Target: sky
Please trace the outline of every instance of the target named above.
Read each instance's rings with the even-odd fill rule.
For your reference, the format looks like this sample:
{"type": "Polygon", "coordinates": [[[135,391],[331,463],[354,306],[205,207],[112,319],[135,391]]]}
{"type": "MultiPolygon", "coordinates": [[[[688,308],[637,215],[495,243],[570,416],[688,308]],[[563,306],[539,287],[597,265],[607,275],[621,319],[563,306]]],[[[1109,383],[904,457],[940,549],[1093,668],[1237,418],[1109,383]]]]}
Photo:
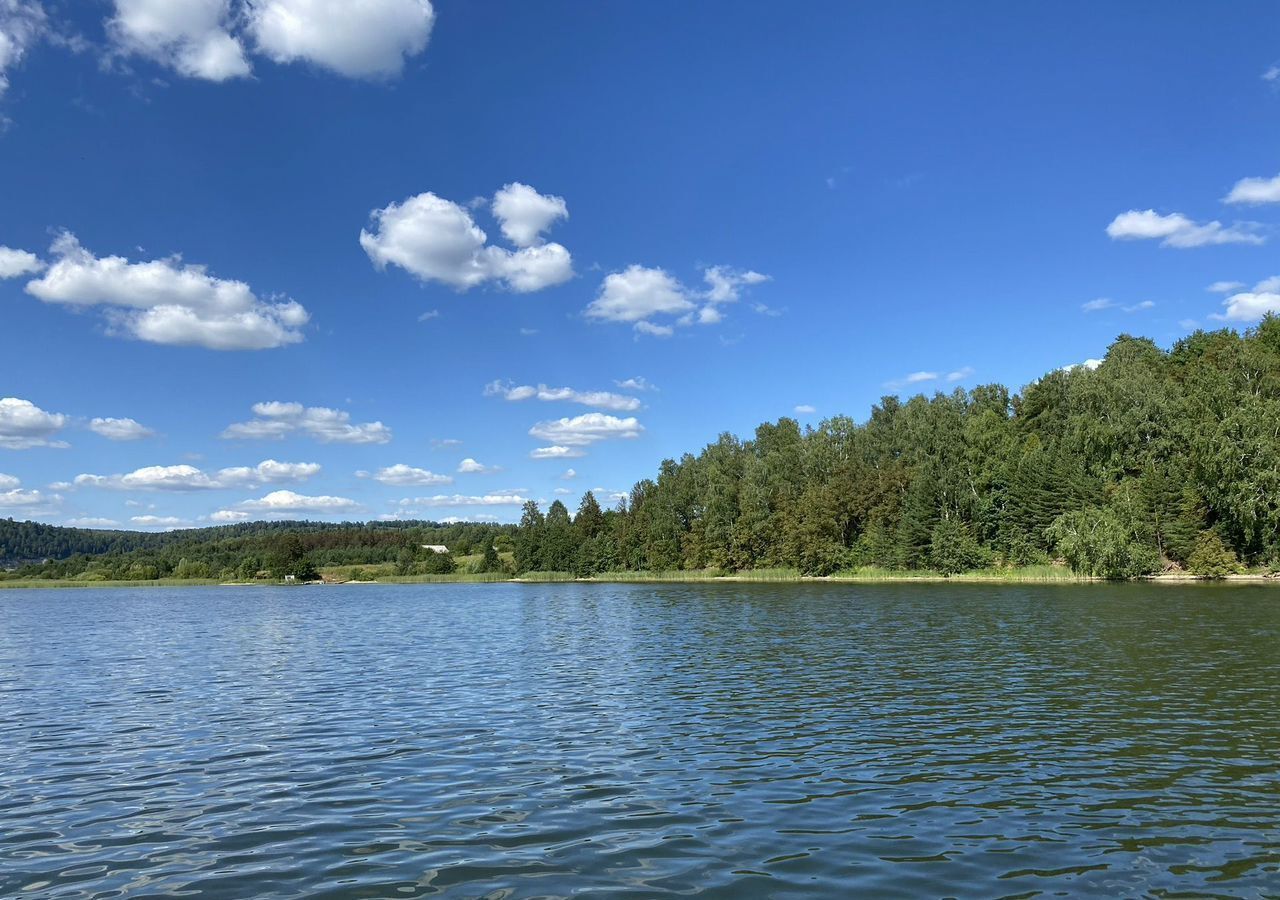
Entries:
{"type": "Polygon", "coordinates": [[[837,413],[863,421],[879,398],[1003,383],[1017,389],[1053,369],[1099,359],[1119,333],[1146,335],[1166,347],[1198,328],[1248,328],[1280,302],[1280,16],[1272,3],[853,3],[471,3],[448,0],[312,0],[0,0],[0,516],[88,527],[163,529],[272,518],[514,521],[524,500],[576,502],[588,488],[608,505],[662,461],[786,415],[812,426],[837,413]]]}

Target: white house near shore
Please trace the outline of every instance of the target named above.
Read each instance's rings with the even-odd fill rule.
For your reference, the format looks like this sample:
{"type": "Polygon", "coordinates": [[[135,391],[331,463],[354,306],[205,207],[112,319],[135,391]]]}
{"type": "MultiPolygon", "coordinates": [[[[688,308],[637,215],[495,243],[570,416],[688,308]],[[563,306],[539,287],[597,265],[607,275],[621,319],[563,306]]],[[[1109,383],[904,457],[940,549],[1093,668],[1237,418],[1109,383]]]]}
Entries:
{"type": "Polygon", "coordinates": [[[429,545],[423,544],[420,548],[439,554],[447,554],[449,551],[447,546],[443,545],[429,545]]]}

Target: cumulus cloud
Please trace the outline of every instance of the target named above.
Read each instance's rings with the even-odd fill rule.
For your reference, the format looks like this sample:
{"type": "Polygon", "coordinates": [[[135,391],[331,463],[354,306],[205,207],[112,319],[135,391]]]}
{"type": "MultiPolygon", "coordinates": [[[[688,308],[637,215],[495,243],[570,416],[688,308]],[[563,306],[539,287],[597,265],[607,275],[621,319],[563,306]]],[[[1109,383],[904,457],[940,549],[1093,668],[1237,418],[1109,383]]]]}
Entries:
{"type": "Polygon", "coordinates": [[[540,194],[530,186],[517,182],[502,186],[493,197],[491,209],[505,237],[517,247],[531,247],[542,243],[542,232],[547,230],[559,219],[568,217],[567,205],[563,197],[540,194]]]}
{"type": "Polygon", "coordinates": [[[118,528],[121,524],[116,520],[103,517],[78,517],[65,520],[65,524],[70,527],[89,528],[118,528]]]}
{"type": "Polygon", "coordinates": [[[488,237],[466,208],[427,191],[371,212],[372,230],[361,230],[360,244],[379,271],[389,264],[399,266],[422,281],[436,281],[462,291],[487,283],[495,283],[517,293],[532,292],[565,282],[574,275],[569,250],[557,243],[543,243],[540,234],[558,216],[539,215],[529,196],[553,205],[564,206],[562,198],[541,195],[526,185],[513,182],[496,193],[493,208],[504,233],[514,233],[522,242],[515,251],[488,243],[488,237]]]}
{"type": "Polygon", "coordinates": [[[51,249],[55,259],[43,276],[26,284],[27,292],[45,302],[80,308],[99,306],[106,310],[110,333],[125,334],[153,343],[200,346],[216,350],[253,350],[274,348],[302,341],[300,328],[310,319],[306,310],[294,300],[260,300],[245,282],[221,279],[208,274],[203,266],[185,264],[176,257],[135,264],[120,256],[97,257],[82,247],[74,235],[66,231],[55,240],[51,249]]]}
{"type": "Polygon", "coordinates": [[[254,40],[256,49],[278,63],[307,62],[349,77],[364,78],[387,78],[401,73],[406,58],[420,54],[427,44],[436,17],[430,0],[284,0],[249,0],[247,11],[248,29],[254,40]]]}
{"type": "Polygon", "coordinates": [[[1265,243],[1265,237],[1258,233],[1258,226],[1253,223],[1237,223],[1228,227],[1215,220],[1205,223],[1197,223],[1181,213],[1162,215],[1151,209],[1143,210],[1132,210],[1119,214],[1107,227],[1106,232],[1114,240],[1136,240],[1159,239],[1162,246],[1185,249],[1213,245],[1236,243],[1259,245],[1265,243]]]}
{"type": "Polygon", "coordinates": [[[1213,293],[1233,293],[1246,286],[1243,282],[1235,281],[1222,280],[1216,281],[1209,285],[1206,290],[1213,293]]]}
{"type": "Polygon", "coordinates": [[[252,408],[255,418],[251,421],[229,425],[220,436],[225,439],[279,439],[295,434],[307,436],[323,443],[380,444],[389,442],[392,437],[392,430],[379,421],[352,425],[349,413],[335,409],[320,407],[307,407],[295,402],[270,401],[255,404],[252,408]]]}
{"type": "Polygon", "coordinates": [[[497,493],[482,495],[437,495],[428,497],[406,498],[399,501],[401,506],[443,507],[489,506],[521,505],[527,501],[529,497],[516,493],[497,493]]]}
{"type": "Polygon", "coordinates": [[[154,435],[154,431],[144,426],[131,418],[104,418],[98,417],[91,420],[88,426],[90,430],[99,435],[113,441],[132,441],[147,438],[154,435]]]}
{"type": "Polygon", "coordinates": [[[28,513],[37,508],[46,508],[62,499],[57,495],[46,495],[38,490],[29,490],[21,489],[19,479],[14,476],[0,473],[0,510],[10,510],[21,509],[28,513]]]}
{"type": "Polygon", "coordinates": [[[163,529],[176,528],[190,525],[190,523],[178,517],[149,514],[131,517],[130,522],[137,526],[147,528],[158,528],[163,529]]]}
{"type": "Polygon", "coordinates": [[[129,473],[112,475],[80,474],[73,479],[76,486],[96,487],[119,490],[193,491],[251,487],[275,483],[303,481],[315,475],[322,469],[317,463],[289,463],[268,459],[255,466],[228,467],[209,474],[189,464],[144,467],[129,473]]]}
{"type": "Polygon", "coordinates": [[[579,458],[585,456],[585,451],[579,448],[564,446],[548,446],[534,449],[529,455],[531,459],[539,460],[544,459],[556,459],[579,458]]]}
{"type": "Polygon", "coordinates": [[[629,390],[641,392],[648,391],[656,391],[657,388],[640,375],[635,377],[614,381],[615,385],[625,390],[629,390]]]}
{"type": "Polygon", "coordinates": [[[435,485],[450,484],[454,481],[451,476],[434,473],[428,470],[414,467],[404,464],[395,464],[381,469],[372,475],[375,480],[383,484],[392,485],[435,485]]]}
{"type": "Polygon", "coordinates": [[[1060,371],[1067,372],[1071,372],[1080,369],[1091,371],[1095,370],[1103,364],[1104,360],[1101,359],[1089,358],[1080,363],[1071,364],[1061,367],[1060,371]]]}
{"type": "Polygon", "coordinates": [[[68,422],[68,417],[62,414],[46,412],[28,400],[11,397],[0,398],[0,449],[27,449],[37,447],[66,447],[66,443],[52,439],[68,422]]]}
{"type": "Polygon", "coordinates": [[[524,385],[514,385],[495,380],[484,388],[485,396],[500,396],[509,401],[520,401],[532,399],[548,402],[569,402],[592,407],[620,411],[633,411],[639,409],[641,405],[640,401],[636,398],[605,391],[581,391],[566,387],[555,388],[542,384],[536,386],[524,385]]]}
{"type": "Polygon", "coordinates": [[[488,466],[481,463],[473,458],[468,457],[463,459],[459,465],[457,471],[462,474],[489,474],[501,471],[501,468],[496,466],[488,466]]]}
{"type": "Polygon", "coordinates": [[[9,85],[8,71],[19,64],[29,49],[45,35],[48,26],[47,18],[39,0],[0,0],[0,99],[5,94],[9,85]]]}
{"type": "Polygon", "coordinates": [[[808,404],[799,404],[794,407],[794,412],[799,415],[810,415],[816,413],[816,407],[808,404]]]}
{"type": "Polygon", "coordinates": [[[533,437],[550,442],[556,446],[569,448],[585,446],[607,439],[635,439],[645,430],[635,417],[620,418],[600,413],[588,413],[583,415],[539,422],[530,428],[529,433],[533,437]]]}
{"type": "Polygon", "coordinates": [[[251,67],[240,39],[231,33],[232,11],[228,0],[115,0],[115,16],[107,23],[107,30],[119,52],[145,56],[185,76],[219,82],[250,75],[251,67]]]}
{"type": "Polygon", "coordinates": [[[571,480],[577,477],[577,473],[575,469],[569,468],[560,476],[562,480],[571,480]]]}
{"type": "Polygon", "coordinates": [[[388,78],[399,74],[406,59],[424,51],[436,16],[428,0],[268,0],[114,0],[115,13],[105,26],[117,53],[147,57],[185,76],[219,82],[252,74],[247,46],[278,63],[302,62],[354,78],[388,78]]]}
{"type": "Polygon", "coordinates": [[[1229,204],[1237,204],[1256,205],[1280,202],[1280,175],[1270,178],[1250,177],[1239,180],[1222,201],[1229,204]]]}
{"type": "Polygon", "coordinates": [[[740,271],[724,266],[712,266],[702,270],[707,289],[695,290],[687,287],[664,269],[633,265],[620,272],[611,273],[605,277],[596,297],[585,310],[587,319],[631,324],[638,333],[662,337],[671,336],[676,328],[693,324],[716,324],[723,320],[721,306],[738,301],[743,288],[770,280],[768,276],[752,271],[740,271]]]}
{"type": "Polygon", "coordinates": [[[352,499],[329,495],[310,496],[304,495],[288,490],[276,490],[257,500],[247,500],[237,505],[238,510],[260,512],[269,514],[310,512],[321,513],[334,513],[354,510],[359,508],[359,504],[352,499]]]}
{"type": "Polygon", "coordinates": [[[1280,276],[1275,276],[1256,283],[1251,290],[1234,292],[1223,300],[1225,312],[1220,314],[1212,314],[1210,318],[1220,321],[1251,323],[1260,321],[1267,313],[1280,314],[1280,276]]]}
{"type": "MultiPolygon", "coordinates": [[[[34,254],[26,251],[0,246],[0,279],[13,278],[42,271],[46,265],[34,254]]],[[[0,42],[4,35],[0,32],[0,42]]],[[[1,5],[5,0],[0,0],[1,5]]]]}

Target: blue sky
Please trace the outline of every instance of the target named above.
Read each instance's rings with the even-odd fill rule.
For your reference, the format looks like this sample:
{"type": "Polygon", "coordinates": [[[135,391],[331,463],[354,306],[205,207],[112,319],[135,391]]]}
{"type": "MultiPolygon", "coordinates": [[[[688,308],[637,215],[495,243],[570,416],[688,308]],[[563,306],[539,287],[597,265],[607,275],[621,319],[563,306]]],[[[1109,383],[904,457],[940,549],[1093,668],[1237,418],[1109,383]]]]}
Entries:
{"type": "Polygon", "coordinates": [[[110,3],[0,0],[0,398],[0,515],[66,524],[159,528],[263,518],[515,518],[522,498],[576,500],[583,490],[623,491],[669,457],[787,414],[811,425],[840,412],[863,420],[878,397],[999,382],[1019,387],[1050,369],[1099,357],[1118,333],[1146,334],[1166,346],[1197,327],[1246,327],[1280,303],[1273,248],[1280,235],[1280,18],[1271,4],[828,3],[797,10],[766,3],[480,3],[370,0],[358,20],[337,0],[118,0],[110,3]]]}

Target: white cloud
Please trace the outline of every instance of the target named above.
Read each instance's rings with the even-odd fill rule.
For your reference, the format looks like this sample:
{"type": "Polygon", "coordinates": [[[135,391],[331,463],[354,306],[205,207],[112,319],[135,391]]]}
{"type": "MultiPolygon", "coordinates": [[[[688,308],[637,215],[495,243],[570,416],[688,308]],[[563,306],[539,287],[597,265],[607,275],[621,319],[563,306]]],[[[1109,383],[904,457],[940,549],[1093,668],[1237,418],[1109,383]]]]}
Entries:
{"type": "Polygon", "coordinates": [[[817,411],[816,407],[808,404],[802,404],[794,406],[794,413],[801,415],[810,415],[816,413],[817,411]]]}
{"type": "Polygon", "coordinates": [[[1272,178],[1264,178],[1252,177],[1239,180],[1224,199],[1223,203],[1255,205],[1280,202],[1280,174],[1272,178]]]}
{"type": "Polygon", "coordinates": [[[503,186],[493,197],[491,208],[505,237],[517,247],[531,247],[542,243],[542,232],[547,230],[559,219],[568,217],[567,205],[563,197],[540,194],[530,186],[517,182],[513,182],[503,186]]]}
{"type": "Polygon", "coordinates": [[[352,511],[359,508],[359,504],[352,499],[329,495],[311,496],[304,495],[288,490],[276,490],[257,500],[247,500],[238,504],[231,510],[218,512],[253,512],[271,515],[283,515],[301,513],[333,514],[352,511]]]}
{"type": "MultiPolygon", "coordinates": [[[[493,281],[519,293],[532,292],[567,281],[573,274],[570,252],[558,243],[534,243],[512,250],[487,243],[487,234],[477,226],[468,209],[427,191],[372,212],[373,230],[361,230],[360,244],[380,271],[390,264],[397,265],[423,281],[437,281],[462,291],[493,281]]],[[[529,236],[530,215],[502,222],[515,222],[514,231],[523,238],[529,236]]],[[[495,195],[495,210],[500,196],[517,185],[508,185],[495,195]]]]}
{"type": "Polygon", "coordinates": [[[161,516],[149,514],[147,515],[135,516],[130,518],[130,522],[140,527],[169,528],[175,528],[185,526],[191,524],[179,518],[172,516],[161,516]]]}
{"type": "Polygon", "coordinates": [[[74,480],[74,485],[121,490],[195,491],[259,486],[267,484],[306,480],[319,472],[322,466],[315,463],[286,463],[268,459],[253,467],[231,467],[208,473],[188,464],[164,466],[147,466],[126,474],[110,475],[80,474],[74,480]]]}
{"type": "Polygon", "coordinates": [[[1150,300],[1146,300],[1138,303],[1122,307],[1122,312],[1130,313],[1149,310],[1155,307],[1156,303],[1150,300]]]}
{"type": "MultiPolygon", "coordinates": [[[[1249,291],[1236,291],[1223,299],[1224,313],[1209,315],[1212,320],[1251,323],[1259,321],[1268,313],[1280,314],[1280,276],[1273,276],[1256,283],[1249,291]]],[[[1240,287],[1239,283],[1227,283],[1240,287]]]]}
{"type": "Polygon", "coordinates": [[[99,418],[92,419],[88,426],[90,430],[99,435],[113,441],[130,441],[144,439],[154,435],[154,431],[142,425],[132,418],[99,418]]]}
{"type": "Polygon", "coordinates": [[[115,16],[106,24],[109,33],[120,52],[146,56],[186,76],[219,82],[248,75],[252,72],[240,39],[231,33],[232,13],[228,0],[115,0],[115,16]]]}
{"type": "MultiPolygon", "coordinates": [[[[39,272],[45,268],[45,263],[39,259],[36,255],[26,251],[14,249],[4,246],[0,246],[0,279],[6,279],[39,272]]],[[[3,41],[3,33],[0,33],[0,41],[3,41]]],[[[1,5],[5,0],[0,0],[1,5]]]]}
{"type": "Polygon", "coordinates": [[[585,451],[575,448],[564,446],[548,446],[534,449],[529,455],[531,459],[558,459],[579,458],[585,456],[585,451]]]}
{"type": "MultiPolygon", "coordinates": [[[[47,19],[39,0],[0,0],[0,99],[4,96],[9,85],[8,71],[20,63],[28,50],[45,35],[47,28],[47,19]]],[[[0,258],[0,267],[4,262],[0,258]]]]}
{"type": "Polygon", "coordinates": [[[462,460],[459,465],[457,471],[463,474],[489,474],[501,471],[501,467],[484,465],[473,458],[468,457],[462,460]]]}
{"type": "Polygon", "coordinates": [[[1262,292],[1242,292],[1230,296],[1224,302],[1226,309],[1225,314],[1213,314],[1211,318],[1228,321],[1251,322],[1258,322],[1268,313],[1280,313],[1280,293],[1262,292]]]}
{"type": "Polygon", "coordinates": [[[418,322],[425,322],[440,317],[440,313],[438,309],[434,309],[429,311],[425,312],[418,316],[418,322]]]}
{"type": "Polygon", "coordinates": [[[970,366],[965,366],[958,369],[947,373],[945,377],[947,381],[952,382],[963,380],[970,377],[975,373],[975,369],[970,366]]]}
{"type": "Polygon", "coordinates": [[[1187,330],[1193,330],[1197,328],[1199,324],[1197,320],[1188,318],[1179,320],[1178,324],[1180,328],[1187,330]]]}
{"type": "Polygon", "coordinates": [[[308,62],[349,77],[380,78],[394,76],[402,70],[405,59],[421,53],[428,42],[435,16],[432,4],[426,0],[249,0],[247,11],[247,28],[254,39],[257,50],[279,63],[308,62]]]}
{"type": "Polygon", "coordinates": [[[740,298],[742,288],[771,280],[770,276],[754,271],[739,271],[723,266],[713,266],[704,270],[704,280],[709,286],[703,297],[710,304],[734,302],[740,298]]]}
{"type": "Polygon", "coordinates": [[[645,430],[635,417],[620,418],[600,413],[588,413],[579,416],[539,422],[530,428],[529,435],[562,447],[579,447],[614,438],[627,439],[636,438],[645,430]]]}
{"type": "Polygon", "coordinates": [[[482,495],[438,495],[427,497],[405,498],[398,502],[403,506],[444,507],[521,505],[529,499],[524,495],[513,493],[497,493],[482,495]]]}
{"type": "Polygon", "coordinates": [[[461,446],[463,442],[457,439],[447,438],[443,439],[433,438],[430,442],[433,449],[440,449],[461,446]]]}
{"type": "Polygon", "coordinates": [[[1095,370],[1103,364],[1104,360],[1101,359],[1089,358],[1080,363],[1071,364],[1061,367],[1060,371],[1069,372],[1079,369],[1091,371],[1095,370]]]}
{"type": "Polygon", "coordinates": [[[1265,243],[1265,237],[1257,233],[1257,226],[1252,223],[1237,223],[1231,226],[1225,226],[1217,220],[1199,224],[1180,213],[1162,215],[1151,209],[1141,211],[1131,210],[1118,215],[1107,227],[1106,232],[1114,240],[1161,239],[1161,245],[1184,249],[1211,245],[1237,243],[1259,245],[1265,243]]]}
{"type": "Polygon", "coordinates": [[[396,464],[378,470],[372,477],[378,482],[389,485],[435,485],[450,484],[454,481],[451,476],[434,473],[421,468],[412,467],[406,464],[396,464]]]}
{"type": "Polygon", "coordinates": [[[485,396],[500,396],[509,401],[520,401],[532,399],[548,402],[569,402],[591,407],[620,411],[633,411],[639,409],[641,405],[640,401],[636,398],[605,391],[580,391],[567,387],[552,388],[542,383],[536,386],[522,385],[517,386],[495,380],[484,388],[485,396]]]}
{"type": "Polygon", "coordinates": [[[569,468],[560,476],[562,480],[571,480],[577,477],[577,473],[575,469],[569,468]]]}
{"type": "Polygon", "coordinates": [[[664,269],[632,265],[626,269],[606,275],[596,297],[584,311],[587,318],[600,321],[630,323],[638,333],[662,337],[672,336],[675,327],[693,324],[717,324],[725,318],[719,306],[737,301],[743,288],[770,280],[769,276],[753,271],[740,271],[724,266],[713,266],[703,269],[703,277],[708,286],[704,291],[691,290],[664,269]],[[672,317],[668,322],[653,321],[662,317],[672,317]]]}
{"type": "Polygon", "coordinates": [[[657,315],[681,316],[690,312],[695,306],[678,280],[662,269],[631,265],[625,271],[608,274],[603,281],[598,295],[586,309],[587,317],[605,321],[639,323],[657,315]]]}
{"type": "Polygon", "coordinates": [[[210,515],[210,519],[215,522],[226,523],[244,521],[252,517],[250,514],[243,511],[228,509],[224,509],[216,511],[210,515]]]}
{"type": "Polygon", "coordinates": [[[1116,304],[1110,298],[1098,298],[1086,302],[1081,305],[1082,310],[1086,312],[1092,312],[1104,310],[1112,307],[1116,304]]]}
{"type": "Polygon", "coordinates": [[[63,232],[50,248],[56,259],[41,278],[29,282],[26,291],[44,301],[79,308],[104,306],[112,332],[121,332],[145,341],[162,344],[200,346],[216,350],[253,350],[279,347],[303,340],[300,329],[309,319],[309,313],[293,300],[263,301],[257,297],[246,283],[213,277],[201,266],[184,264],[176,257],[135,264],[119,256],[97,258],[81,246],[73,234],[63,232]]]}
{"type": "Polygon", "coordinates": [[[27,510],[37,507],[44,507],[61,499],[58,495],[47,496],[38,490],[26,490],[20,488],[20,481],[16,477],[5,474],[0,474],[0,509],[22,509],[27,510]]]}
{"type": "Polygon", "coordinates": [[[379,421],[359,424],[350,424],[350,414],[339,410],[321,407],[307,407],[295,402],[270,401],[255,404],[252,408],[255,418],[248,422],[231,424],[222,432],[221,437],[227,439],[280,439],[295,433],[311,437],[323,443],[380,444],[389,442],[392,437],[392,430],[379,421]]]}
{"type": "Polygon", "coordinates": [[[552,491],[558,495],[568,495],[572,493],[572,490],[567,488],[561,487],[557,487],[552,491]]]}
{"type": "Polygon", "coordinates": [[[1207,291],[1215,293],[1233,293],[1246,286],[1243,282],[1222,280],[1223,281],[1215,281],[1206,288],[1207,291]]]}
{"type": "Polygon", "coordinates": [[[674,333],[674,327],[670,325],[661,325],[646,321],[639,321],[634,324],[634,329],[639,333],[662,338],[671,337],[674,333]]]}
{"type": "Polygon", "coordinates": [[[0,398],[0,449],[24,449],[47,446],[54,447],[65,447],[66,443],[50,439],[65,426],[68,420],[65,415],[45,411],[27,400],[11,397],[0,398]]]}
{"type": "Polygon", "coordinates": [[[101,517],[79,517],[66,520],[65,524],[70,527],[91,528],[117,528],[121,525],[117,520],[101,517]]]}
{"type": "Polygon", "coordinates": [[[626,390],[641,391],[656,391],[657,388],[640,375],[632,378],[614,381],[615,385],[626,390]]]}

